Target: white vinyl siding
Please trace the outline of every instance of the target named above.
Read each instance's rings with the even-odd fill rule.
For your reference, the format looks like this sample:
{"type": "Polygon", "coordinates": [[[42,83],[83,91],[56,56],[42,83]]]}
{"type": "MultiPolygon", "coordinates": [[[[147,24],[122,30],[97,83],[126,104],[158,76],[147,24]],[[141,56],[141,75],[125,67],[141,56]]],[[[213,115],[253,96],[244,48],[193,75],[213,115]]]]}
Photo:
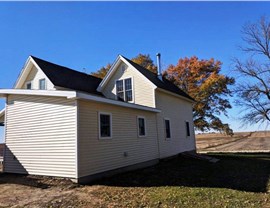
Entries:
{"type": "Polygon", "coordinates": [[[110,79],[109,81],[102,92],[107,98],[116,99],[116,93],[117,95],[116,88],[116,80],[121,80],[129,78],[132,78],[132,94],[133,98],[132,102],[136,104],[142,105],[144,106],[155,107],[155,100],[154,87],[152,83],[135,69],[133,69],[127,65],[125,70],[122,70],[122,66],[126,64],[122,63],[117,69],[110,79]]]}
{"type": "Polygon", "coordinates": [[[192,104],[189,102],[184,100],[160,91],[156,89],[156,102],[157,108],[163,112],[157,114],[158,130],[158,134],[160,146],[160,157],[163,158],[178,154],[178,153],[188,151],[195,150],[195,139],[193,123],[194,122],[190,122],[190,139],[186,139],[186,128],[185,121],[193,121],[192,114],[192,104]],[[170,122],[170,128],[171,138],[166,140],[165,124],[164,119],[169,118],[170,122]]]}
{"type": "Polygon", "coordinates": [[[50,80],[47,77],[44,73],[43,71],[39,70],[34,66],[33,66],[24,83],[22,86],[22,89],[27,89],[26,83],[32,82],[31,83],[32,90],[33,89],[40,89],[40,81],[41,79],[45,79],[46,85],[45,84],[46,90],[55,90],[54,86],[50,80]]]}
{"type": "Polygon", "coordinates": [[[76,106],[74,100],[68,100],[64,98],[38,96],[8,95],[8,103],[6,111],[7,115],[6,134],[5,168],[5,172],[20,173],[39,175],[58,176],[65,177],[76,178],[76,161],[75,157],[76,153],[76,106]]]}
{"type": "Polygon", "coordinates": [[[159,158],[158,157],[158,153],[156,123],[156,113],[133,109],[107,104],[79,100],[79,117],[79,144],[78,149],[79,157],[79,177],[81,177],[135,164],[159,158]],[[110,112],[112,116],[112,131],[113,139],[99,139],[98,124],[98,112],[110,112]],[[147,120],[147,132],[146,139],[138,138],[137,123],[137,115],[143,115],[147,120]]]}

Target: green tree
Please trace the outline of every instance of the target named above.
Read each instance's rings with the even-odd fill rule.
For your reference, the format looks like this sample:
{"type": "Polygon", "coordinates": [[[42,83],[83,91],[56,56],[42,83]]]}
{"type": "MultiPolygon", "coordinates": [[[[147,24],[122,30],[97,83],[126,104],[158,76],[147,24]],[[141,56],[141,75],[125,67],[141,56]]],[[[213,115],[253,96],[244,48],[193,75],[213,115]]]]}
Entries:
{"type": "Polygon", "coordinates": [[[224,124],[218,117],[222,114],[227,115],[227,111],[226,110],[231,108],[231,105],[227,99],[228,96],[231,96],[231,90],[227,87],[234,84],[234,79],[230,77],[220,74],[222,63],[219,61],[215,61],[213,58],[209,60],[200,60],[195,56],[189,58],[182,58],[178,61],[177,65],[170,65],[166,71],[164,72],[164,76],[168,79],[172,81],[181,89],[187,93],[196,100],[193,110],[194,124],[196,129],[202,131],[208,130],[212,129],[227,133],[228,134],[232,134],[232,130],[230,129],[228,124],[224,124]]]}

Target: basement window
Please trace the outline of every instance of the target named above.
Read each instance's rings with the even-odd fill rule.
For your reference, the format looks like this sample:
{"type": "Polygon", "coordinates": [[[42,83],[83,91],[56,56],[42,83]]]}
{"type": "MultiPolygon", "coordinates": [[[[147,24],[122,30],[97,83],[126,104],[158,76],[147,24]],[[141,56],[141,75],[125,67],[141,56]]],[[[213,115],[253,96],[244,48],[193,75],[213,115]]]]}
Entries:
{"type": "Polygon", "coordinates": [[[101,113],[100,111],[99,116],[99,138],[102,139],[108,139],[112,138],[112,118],[111,113],[101,113]]]}
{"type": "Polygon", "coordinates": [[[132,78],[126,78],[128,79],[118,80],[116,82],[116,92],[117,100],[128,102],[132,102],[133,100],[133,95],[132,78]]]}
{"type": "Polygon", "coordinates": [[[143,137],[146,136],[146,131],[145,118],[140,116],[137,117],[138,129],[138,135],[139,137],[143,137]]]}
{"type": "Polygon", "coordinates": [[[170,120],[168,119],[164,119],[165,127],[165,136],[167,139],[171,138],[171,133],[170,124],[170,120]]]}

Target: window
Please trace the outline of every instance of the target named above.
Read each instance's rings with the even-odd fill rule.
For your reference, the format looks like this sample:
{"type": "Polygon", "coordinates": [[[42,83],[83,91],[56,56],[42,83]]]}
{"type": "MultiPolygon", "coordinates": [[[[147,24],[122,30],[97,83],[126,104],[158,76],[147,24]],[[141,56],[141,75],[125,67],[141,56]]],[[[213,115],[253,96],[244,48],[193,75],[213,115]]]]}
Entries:
{"type": "Polygon", "coordinates": [[[45,83],[45,79],[40,79],[39,82],[39,89],[41,90],[45,90],[46,88],[45,83]]]}
{"type": "Polygon", "coordinates": [[[118,80],[116,82],[116,90],[117,100],[119,100],[128,102],[133,101],[132,83],[132,79],[130,78],[126,78],[128,79],[118,80]]]}
{"type": "Polygon", "coordinates": [[[165,119],[165,134],[166,138],[171,138],[170,124],[170,120],[169,119],[165,119]]]}
{"type": "Polygon", "coordinates": [[[190,134],[190,129],[189,122],[187,121],[185,122],[186,126],[186,134],[189,138],[190,134]]]}
{"type": "Polygon", "coordinates": [[[118,80],[117,82],[116,80],[116,85],[117,95],[117,99],[123,101],[124,101],[124,93],[123,80],[118,80]]]}
{"type": "Polygon", "coordinates": [[[27,82],[26,85],[26,89],[32,89],[32,83],[31,82],[27,82]]]}
{"type": "Polygon", "coordinates": [[[146,136],[146,131],[145,122],[145,118],[143,117],[139,117],[137,118],[138,122],[138,136],[141,137],[146,136]]]}
{"type": "Polygon", "coordinates": [[[99,137],[102,138],[111,138],[112,136],[112,129],[111,124],[112,126],[111,114],[107,113],[99,113],[99,137]]]}

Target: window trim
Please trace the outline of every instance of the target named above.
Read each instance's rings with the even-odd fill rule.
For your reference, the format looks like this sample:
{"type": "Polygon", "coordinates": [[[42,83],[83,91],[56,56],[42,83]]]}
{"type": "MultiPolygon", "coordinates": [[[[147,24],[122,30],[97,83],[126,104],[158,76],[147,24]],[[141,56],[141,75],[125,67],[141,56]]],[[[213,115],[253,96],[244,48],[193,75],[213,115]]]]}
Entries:
{"type": "Polygon", "coordinates": [[[116,85],[117,81],[123,80],[123,88],[124,98],[124,102],[130,103],[134,103],[135,102],[134,91],[134,80],[132,76],[129,76],[131,77],[127,77],[118,79],[115,80],[115,86],[114,84],[115,88],[115,99],[118,100],[117,93],[117,87],[116,85]],[[126,98],[125,83],[125,79],[131,79],[132,89],[132,99],[131,101],[127,101],[125,100],[126,98]]]}
{"type": "Polygon", "coordinates": [[[98,114],[98,129],[99,133],[98,133],[100,141],[101,140],[112,139],[112,113],[107,112],[103,112],[99,111],[98,114]],[[110,137],[102,137],[101,134],[100,118],[100,117],[100,115],[109,115],[110,117],[110,137]]]}
{"type": "Polygon", "coordinates": [[[186,137],[189,138],[191,137],[190,124],[191,123],[187,120],[186,119],[185,123],[186,137]],[[188,124],[189,129],[187,129],[187,122],[188,124]],[[188,134],[189,131],[189,136],[188,134]],[[188,130],[188,131],[187,132],[187,130],[188,130]]]}
{"type": "Polygon", "coordinates": [[[25,89],[27,89],[30,90],[34,88],[32,88],[33,84],[32,81],[29,81],[25,83],[25,89]],[[29,84],[31,84],[31,88],[29,89],[27,88],[28,83],[29,84]]]}
{"type": "Polygon", "coordinates": [[[164,118],[164,136],[166,140],[170,140],[172,137],[171,125],[171,121],[170,118],[164,118]],[[166,128],[166,120],[170,121],[169,122],[170,137],[167,137],[166,128]]]}
{"type": "Polygon", "coordinates": [[[47,90],[46,78],[45,80],[45,78],[41,78],[40,80],[39,78],[39,90],[47,90]],[[44,80],[44,89],[41,89],[40,81],[41,81],[44,80]]]}
{"type": "Polygon", "coordinates": [[[147,127],[146,122],[146,117],[144,116],[137,116],[137,131],[138,137],[141,137],[139,138],[143,137],[147,137],[147,129],[146,125],[147,127]],[[139,123],[139,119],[144,119],[144,124],[145,134],[144,135],[140,135],[139,123]]]}

